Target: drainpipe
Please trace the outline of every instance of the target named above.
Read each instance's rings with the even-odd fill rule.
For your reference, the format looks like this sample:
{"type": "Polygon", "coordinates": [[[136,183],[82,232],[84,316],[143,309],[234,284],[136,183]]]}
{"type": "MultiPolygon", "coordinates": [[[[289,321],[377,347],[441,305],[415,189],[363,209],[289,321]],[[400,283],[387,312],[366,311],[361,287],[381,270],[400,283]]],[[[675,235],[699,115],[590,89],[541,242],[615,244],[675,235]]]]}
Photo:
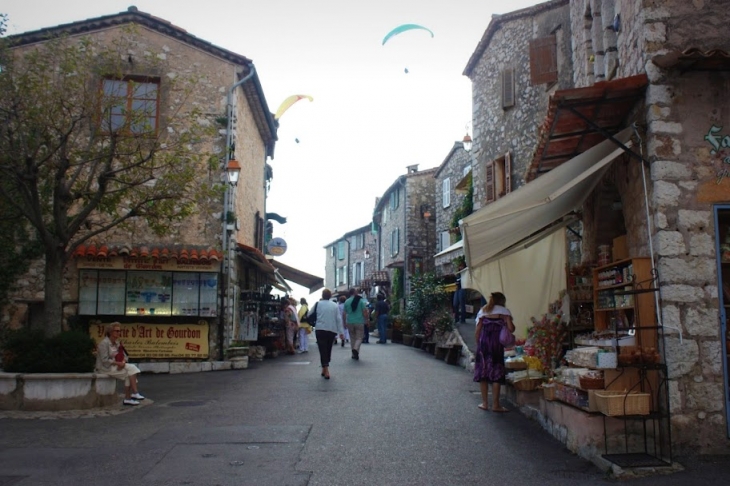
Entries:
{"type": "MultiPolygon", "coordinates": [[[[229,203],[231,196],[232,187],[230,183],[226,182],[226,188],[224,194],[224,199],[222,219],[222,244],[223,254],[221,288],[221,314],[219,320],[218,338],[219,342],[219,360],[223,359],[224,336],[225,322],[229,314],[228,309],[226,305],[228,301],[227,296],[229,285],[229,270],[230,266],[229,245],[229,237],[227,227],[227,215],[229,203]]],[[[224,170],[228,171],[228,165],[231,159],[232,130],[234,113],[233,104],[233,94],[236,88],[240,86],[253,77],[255,73],[255,69],[252,63],[248,63],[249,73],[229,88],[227,95],[227,122],[224,170]]],[[[231,309],[231,318],[233,321],[233,309],[231,309]]]]}

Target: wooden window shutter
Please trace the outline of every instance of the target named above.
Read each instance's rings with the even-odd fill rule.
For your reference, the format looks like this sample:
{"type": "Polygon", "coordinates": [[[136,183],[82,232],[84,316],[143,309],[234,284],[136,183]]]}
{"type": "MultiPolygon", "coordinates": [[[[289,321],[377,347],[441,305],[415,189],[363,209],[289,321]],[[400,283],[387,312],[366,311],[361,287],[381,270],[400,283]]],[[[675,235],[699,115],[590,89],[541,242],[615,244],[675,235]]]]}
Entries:
{"type": "Polygon", "coordinates": [[[495,176],[494,178],[495,172],[494,164],[495,163],[491,162],[486,165],[486,201],[487,203],[495,201],[496,197],[495,176]]]}
{"type": "Polygon", "coordinates": [[[557,40],[555,35],[551,35],[546,37],[530,40],[530,62],[531,84],[534,85],[556,82],[558,78],[557,57],[557,40]]]}
{"type": "Polygon", "coordinates": [[[510,152],[507,152],[504,157],[504,188],[505,194],[511,193],[511,156],[510,152]]]}
{"type": "Polygon", "coordinates": [[[509,68],[502,70],[502,107],[505,108],[511,107],[515,105],[515,96],[514,69],[509,68]]]}

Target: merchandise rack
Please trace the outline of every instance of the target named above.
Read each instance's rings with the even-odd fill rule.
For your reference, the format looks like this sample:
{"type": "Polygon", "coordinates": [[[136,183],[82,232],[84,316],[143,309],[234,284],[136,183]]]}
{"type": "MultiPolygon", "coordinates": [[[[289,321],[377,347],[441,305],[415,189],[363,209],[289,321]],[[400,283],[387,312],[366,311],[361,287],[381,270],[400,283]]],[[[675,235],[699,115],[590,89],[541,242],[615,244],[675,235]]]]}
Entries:
{"type": "MultiPolygon", "coordinates": [[[[637,346],[643,350],[643,346],[652,346],[659,351],[659,363],[618,364],[619,375],[610,382],[605,383],[607,388],[623,376],[632,374],[634,369],[638,374],[638,381],[627,388],[626,393],[635,392],[650,393],[650,412],[645,415],[630,415],[603,416],[604,426],[604,451],[603,458],[621,467],[666,467],[672,464],[671,430],[669,406],[668,376],[665,357],[665,348],[662,327],[657,324],[654,309],[655,293],[659,291],[657,274],[648,258],[634,258],[611,263],[594,269],[594,292],[596,319],[598,325],[604,329],[611,328],[618,337],[618,323],[625,321],[608,314],[629,313],[634,321],[628,326],[622,326],[621,331],[633,332],[637,346]],[[612,271],[625,277],[627,268],[634,270],[626,278],[615,284],[599,286],[599,276],[601,272],[612,271]],[[609,436],[608,422],[612,420],[623,421],[623,444],[615,435],[609,436]],[[599,306],[599,302],[613,302],[625,296],[632,296],[632,301],[619,300],[629,304],[622,307],[599,306]],[[653,321],[653,325],[644,325],[642,319],[653,321]]],[[[622,351],[617,339],[615,348],[618,355],[622,351]]]]}

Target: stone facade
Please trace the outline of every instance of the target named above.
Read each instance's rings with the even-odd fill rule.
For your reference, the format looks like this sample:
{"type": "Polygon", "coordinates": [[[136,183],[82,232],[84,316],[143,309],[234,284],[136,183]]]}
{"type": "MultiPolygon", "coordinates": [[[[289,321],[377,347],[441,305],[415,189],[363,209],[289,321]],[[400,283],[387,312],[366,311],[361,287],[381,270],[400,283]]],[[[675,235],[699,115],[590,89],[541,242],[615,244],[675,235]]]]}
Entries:
{"type": "MultiPolygon", "coordinates": [[[[467,194],[469,184],[464,184],[465,188],[457,190],[457,185],[472,173],[472,162],[471,153],[466,151],[462,142],[456,142],[443,162],[434,175],[435,181],[435,196],[433,205],[435,212],[435,244],[431,250],[433,254],[437,254],[456,242],[458,235],[451,231],[453,216],[461,206],[467,194]],[[444,183],[448,179],[448,195],[443,194],[446,188],[444,183]]],[[[446,275],[453,274],[456,270],[453,265],[452,260],[458,256],[463,254],[463,250],[437,259],[434,261],[436,275],[446,275]]]]}
{"type": "Polygon", "coordinates": [[[472,82],[472,119],[473,129],[472,168],[474,191],[474,210],[481,208],[486,202],[486,164],[510,153],[511,162],[511,191],[525,184],[526,169],[532,158],[537,141],[538,129],[546,113],[549,96],[554,90],[572,87],[571,27],[568,2],[556,0],[503,15],[493,17],[480,43],[469,62],[464,72],[472,82]],[[529,41],[553,34],[556,34],[558,78],[557,83],[532,85],[530,75],[530,56],[529,41]],[[514,106],[502,108],[502,78],[499,74],[506,69],[514,69],[514,106]]]}
{"type": "Polygon", "coordinates": [[[377,265],[377,236],[373,233],[371,223],[362,227],[347,233],[337,240],[325,246],[326,253],[325,274],[325,287],[331,289],[334,295],[347,292],[350,287],[361,287],[362,281],[378,270],[377,265]],[[337,249],[342,244],[344,251],[340,254],[337,249]]]}
{"type": "Polygon", "coordinates": [[[730,42],[724,32],[729,16],[727,10],[718,10],[707,2],[665,1],[659,7],[654,1],[571,1],[572,28],[575,36],[573,57],[575,86],[588,86],[600,80],[599,75],[622,77],[646,73],[649,79],[644,106],[639,107],[641,145],[636,148],[652,166],[645,167],[650,219],[647,225],[640,163],[633,159],[615,165],[614,180],[621,196],[631,256],[649,256],[651,238],[660,284],[660,321],[665,327],[665,353],[668,366],[673,445],[677,453],[714,453],[728,450],[728,426],[725,408],[728,380],[723,371],[725,339],[719,317],[718,257],[716,244],[725,236],[716,234],[714,206],[730,202],[730,182],[715,180],[724,167],[721,153],[716,154],[706,137],[711,127],[730,126],[725,95],[730,79],[727,69],[718,71],[683,71],[651,60],[694,47],[705,53],[713,49],[730,50],[730,42]],[[616,53],[615,59],[599,59],[598,50],[616,53]],[[621,17],[618,36],[612,26],[617,14],[621,17]],[[595,63],[587,63],[593,54],[595,63]]]}
{"type": "MultiPolygon", "coordinates": [[[[202,111],[197,123],[218,132],[195,147],[204,156],[198,169],[197,181],[203,186],[226,185],[225,162],[226,127],[216,121],[227,117],[227,91],[246,73],[248,60],[242,56],[224,50],[193,37],[175,26],[130,7],[129,11],[105,18],[99,23],[84,21],[72,24],[76,38],[87,37],[103,45],[111,45],[123,38],[130,39],[133,45],[127,54],[132,61],[129,75],[152,76],[159,78],[161,95],[159,108],[162,118],[166,113],[183,112],[194,108],[202,111]],[[172,92],[169,86],[172,80],[193,79],[197,84],[188,97],[182,97],[180,92],[172,92]]],[[[255,88],[244,86],[234,91],[233,102],[235,114],[232,139],[237,142],[234,156],[242,166],[238,185],[231,189],[231,208],[239,219],[239,227],[232,232],[227,231],[222,197],[199,201],[197,210],[184,220],[174,224],[172,231],[162,236],[155,235],[141,220],[134,220],[126,228],[117,227],[97,237],[89,243],[134,246],[138,245],[155,246],[187,245],[222,249],[223,238],[230,238],[228,248],[232,250],[237,242],[256,247],[257,222],[255,216],[265,217],[266,159],[275,140],[275,129],[265,121],[271,117],[262,94],[251,95],[255,88]]],[[[36,261],[18,282],[17,290],[11,297],[14,303],[2,312],[0,323],[16,327],[29,323],[31,303],[43,304],[44,296],[44,261],[36,261]]],[[[69,317],[77,313],[78,287],[78,271],[71,259],[63,284],[64,316],[69,317]]],[[[220,351],[219,326],[210,325],[210,355],[212,360],[220,351]]],[[[235,326],[233,309],[228,308],[221,313],[228,318],[223,328],[228,340],[232,339],[235,326]]],[[[227,256],[234,264],[227,267],[227,275],[235,284],[239,270],[235,264],[235,254],[231,250],[227,256]]],[[[227,285],[229,299],[221,299],[226,307],[237,290],[235,285],[227,285]]],[[[250,83],[258,86],[258,78],[254,77],[250,83]]],[[[37,33],[27,33],[16,37],[33,36],[37,33]]]]}

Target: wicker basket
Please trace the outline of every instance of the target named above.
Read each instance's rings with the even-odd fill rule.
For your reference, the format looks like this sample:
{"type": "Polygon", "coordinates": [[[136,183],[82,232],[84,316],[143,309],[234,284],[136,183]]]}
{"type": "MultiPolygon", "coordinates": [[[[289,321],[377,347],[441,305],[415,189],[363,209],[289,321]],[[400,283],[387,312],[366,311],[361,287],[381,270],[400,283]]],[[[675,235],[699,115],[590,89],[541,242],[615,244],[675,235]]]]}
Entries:
{"type": "Polygon", "coordinates": [[[522,361],[508,361],[506,362],[505,363],[505,368],[511,370],[523,370],[527,369],[528,366],[526,362],[522,361]]]}
{"type": "Polygon", "coordinates": [[[595,378],[584,376],[579,376],[580,388],[584,390],[590,390],[588,389],[599,390],[603,390],[605,387],[605,382],[603,377],[599,378],[595,378]]]}
{"type": "Polygon", "coordinates": [[[543,379],[525,379],[513,383],[514,388],[520,391],[532,391],[536,390],[539,385],[543,383],[543,379]]]}
{"type": "Polygon", "coordinates": [[[556,386],[551,384],[552,385],[543,385],[542,390],[543,388],[544,399],[550,401],[556,400],[556,386]]]}
{"type": "Polygon", "coordinates": [[[603,390],[595,392],[596,402],[599,411],[605,415],[610,416],[635,415],[648,415],[650,411],[650,393],[629,393],[622,391],[609,391],[603,390]]]}

